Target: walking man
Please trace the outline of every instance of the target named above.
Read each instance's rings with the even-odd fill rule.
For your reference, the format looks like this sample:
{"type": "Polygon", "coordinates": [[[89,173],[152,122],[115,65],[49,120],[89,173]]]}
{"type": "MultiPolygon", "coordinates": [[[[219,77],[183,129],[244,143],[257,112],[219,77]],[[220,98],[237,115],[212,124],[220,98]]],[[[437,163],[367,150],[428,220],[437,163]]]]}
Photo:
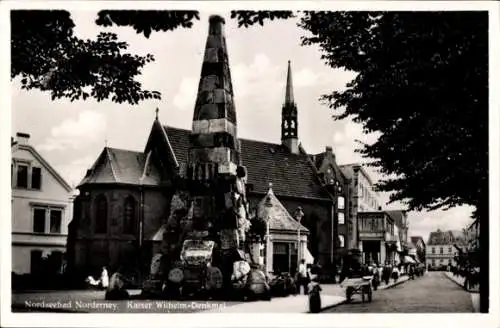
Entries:
{"type": "Polygon", "coordinates": [[[307,287],[309,282],[308,279],[307,269],[304,258],[302,259],[299,265],[298,272],[297,282],[298,288],[298,292],[300,295],[301,287],[303,287],[304,291],[304,295],[307,295],[307,287]]]}

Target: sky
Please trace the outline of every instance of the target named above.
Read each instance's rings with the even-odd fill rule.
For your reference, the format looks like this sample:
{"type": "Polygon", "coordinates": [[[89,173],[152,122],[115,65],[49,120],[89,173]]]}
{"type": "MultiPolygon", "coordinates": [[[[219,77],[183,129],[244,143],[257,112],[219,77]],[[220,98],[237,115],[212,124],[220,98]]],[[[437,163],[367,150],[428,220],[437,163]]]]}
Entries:
{"type": "MultiPolygon", "coordinates": [[[[86,171],[94,162],[104,146],[142,151],[147,140],[155,115],[155,109],[159,107],[159,119],[163,124],[190,130],[208,27],[209,14],[220,14],[226,18],[226,39],[233,82],[238,123],[238,133],[240,138],[280,143],[281,108],[284,98],[287,67],[287,61],[291,60],[294,85],[294,94],[299,116],[299,140],[309,153],[323,152],[326,146],[332,146],[338,164],[370,162],[353,151],[358,147],[356,139],[369,143],[376,140],[376,135],[363,135],[362,127],[348,119],[334,122],[331,110],[319,101],[320,95],[343,89],[355,75],[351,72],[331,69],[322,62],[318,47],[300,47],[300,38],[305,32],[296,26],[297,20],[278,21],[270,22],[263,27],[238,28],[228,13],[200,13],[200,18],[191,29],[178,29],[172,32],[153,32],[149,39],[137,34],[130,28],[101,28],[94,24],[98,11],[71,11],[76,27],[74,33],[83,38],[95,38],[100,31],[117,32],[119,39],[129,43],[129,52],[139,54],[153,53],[156,60],[144,67],[140,80],[146,89],[160,91],[163,99],[146,101],[135,106],[113,103],[109,101],[98,102],[91,100],[71,102],[65,99],[52,101],[49,94],[34,90],[21,90],[19,80],[12,80],[11,87],[13,116],[12,133],[25,132],[31,135],[30,142],[71,185],[77,185],[86,171]]],[[[447,211],[409,212],[410,235],[422,236],[426,241],[431,230],[460,230],[470,223],[471,207],[457,207],[447,211]]],[[[382,177],[376,172],[370,171],[372,178],[376,180],[382,177]]],[[[382,203],[388,202],[388,195],[384,194],[380,196],[382,203]]],[[[400,204],[391,204],[388,209],[402,208],[400,204]]]]}

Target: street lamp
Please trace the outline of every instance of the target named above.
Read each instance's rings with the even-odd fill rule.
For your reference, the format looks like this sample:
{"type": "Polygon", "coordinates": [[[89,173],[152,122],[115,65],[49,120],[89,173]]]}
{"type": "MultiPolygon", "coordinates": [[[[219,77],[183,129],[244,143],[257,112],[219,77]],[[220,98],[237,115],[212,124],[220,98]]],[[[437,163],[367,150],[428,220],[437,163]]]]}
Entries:
{"type": "Polygon", "coordinates": [[[301,258],[301,251],[300,253],[301,245],[301,240],[300,231],[301,225],[300,223],[304,215],[304,214],[301,207],[299,205],[296,210],[294,216],[298,223],[297,232],[297,266],[299,266],[301,258]]]}
{"type": "MultiPolygon", "coordinates": [[[[266,222],[266,227],[265,242],[266,240],[265,249],[265,266],[266,274],[270,271],[268,267],[269,266],[269,262],[268,258],[270,253],[270,231],[271,209],[273,206],[270,193],[267,194],[264,206],[267,208],[266,213],[266,217],[264,218],[266,222]]],[[[272,189],[272,183],[269,183],[269,191],[273,190],[272,189]]]]}

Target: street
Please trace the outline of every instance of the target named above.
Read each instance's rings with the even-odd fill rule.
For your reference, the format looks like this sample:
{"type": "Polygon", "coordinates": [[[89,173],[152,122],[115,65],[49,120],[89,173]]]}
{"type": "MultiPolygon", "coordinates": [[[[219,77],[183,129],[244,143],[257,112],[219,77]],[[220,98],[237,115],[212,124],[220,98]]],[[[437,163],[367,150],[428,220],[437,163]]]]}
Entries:
{"type": "Polygon", "coordinates": [[[327,313],[383,313],[400,312],[405,313],[412,312],[425,313],[434,312],[449,313],[453,312],[464,313],[469,313],[474,312],[474,310],[470,294],[462,289],[456,284],[448,279],[442,272],[427,272],[424,276],[407,282],[389,289],[381,290],[374,292],[372,303],[362,303],[359,294],[353,297],[352,303],[345,304],[323,311],[327,313]]]}

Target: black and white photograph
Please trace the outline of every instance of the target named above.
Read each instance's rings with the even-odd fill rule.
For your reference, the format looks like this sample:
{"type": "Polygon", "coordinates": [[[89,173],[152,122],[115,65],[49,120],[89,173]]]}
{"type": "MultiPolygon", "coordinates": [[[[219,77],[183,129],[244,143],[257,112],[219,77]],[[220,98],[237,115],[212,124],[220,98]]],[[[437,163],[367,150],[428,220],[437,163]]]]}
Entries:
{"type": "Polygon", "coordinates": [[[498,252],[499,87],[499,5],[492,1],[435,3],[431,1],[271,2],[234,1],[180,2],[2,1],[1,40],[8,57],[2,59],[2,145],[2,162],[2,326],[80,326],[85,323],[115,326],[150,325],[180,324],[207,325],[209,320],[217,320],[217,326],[421,326],[429,325],[498,327],[498,252]],[[147,314],[162,315],[159,322],[147,321],[147,314]],[[409,314],[389,322],[392,314],[409,314]],[[352,314],[348,320],[334,313],[352,314]]]}

